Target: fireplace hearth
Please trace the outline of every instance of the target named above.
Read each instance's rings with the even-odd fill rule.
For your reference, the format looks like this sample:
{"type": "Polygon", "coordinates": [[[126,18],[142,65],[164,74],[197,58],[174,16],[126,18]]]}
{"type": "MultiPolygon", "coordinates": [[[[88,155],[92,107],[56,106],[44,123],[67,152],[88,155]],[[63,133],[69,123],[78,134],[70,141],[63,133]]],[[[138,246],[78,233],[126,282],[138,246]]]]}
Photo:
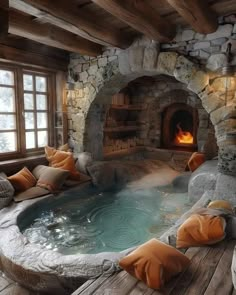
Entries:
{"type": "Polygon", "coordinates": [[[194,108],[184,103],[174,103],[167,107],[166,107],[162,114],[162,130],[161,143],[163,148],[172,149],[182,149],[192,151],[197,150],[197,131],[199,122],[197,109],[194,108]]]}

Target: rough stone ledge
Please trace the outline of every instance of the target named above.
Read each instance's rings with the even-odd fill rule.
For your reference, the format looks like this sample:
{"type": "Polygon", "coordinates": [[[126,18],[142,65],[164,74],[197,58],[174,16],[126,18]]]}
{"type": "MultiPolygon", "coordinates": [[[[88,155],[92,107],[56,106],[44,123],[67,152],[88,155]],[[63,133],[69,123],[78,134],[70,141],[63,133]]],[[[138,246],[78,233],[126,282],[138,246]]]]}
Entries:
{"type": "MultiPolygon", "coordinates": [[[[39,206],[41,202],[49,201],[51,197],[43,197],[37,199],[25,201],[19,204],[13,204],[12,206],[2,209],[0,213],[0,265],[3,271],[11,278],[21,285],[36,291],[43,291],[52,294],[69,294],[87,280],[103,275],[108,275],[118,270],[118,261],[123,257],[135,249],[136,247],[130,248],[120,252],[104,252],[96,254],[63,255],[54,251],[44,249],[40,246],[29,242],[21,233],[17,223],[19,216],[28,208],[32,206],[39,206]]],[[[162,235],[159,239],[168,244],[172,244],[171,237],[176,236],[177,229],[191,214],[196,209],[204,206],[212,199],[221,198],[219,194],[221,192],[228,192],[221,197],[227,199],[235,205],[236,201],[236,192],[235,177],[222,176],[217,170],[217,161],[207,161],[202,165],[193,173],[189,183],[190,199],[198,202],[188,211],[168,230],[162,235]],[[202,179],[205,179],[205,185],[202,185],[202,179]],[[216,192],[219,186],[219,193],[216,192]],[[231,190],[226,189],[230,186],[231,190]]],[[[80,189],[84,189],[83,185],[80,189]]]]}

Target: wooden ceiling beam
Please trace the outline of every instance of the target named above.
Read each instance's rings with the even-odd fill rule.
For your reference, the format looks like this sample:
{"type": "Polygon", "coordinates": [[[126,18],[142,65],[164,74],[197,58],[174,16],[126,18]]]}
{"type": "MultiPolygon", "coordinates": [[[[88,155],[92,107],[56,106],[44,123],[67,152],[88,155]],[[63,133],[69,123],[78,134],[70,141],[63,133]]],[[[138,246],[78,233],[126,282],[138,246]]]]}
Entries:
{"type": "Polygon", "coordinates": [[[1,0],[0,3],[0,39],[4,39],[8,35],[9,23],[9,1],[7,0],[1,0]]]}
{"type": "Polygon", "coordinates": [[[0,61],[7,62],[5,61],[11,62],[15,62],[20,63],[26,65],[31,65],[49,68],[58,70],[67,71],[69,62],[66,60],[59,59],[37,53],[31,52],[30,51],[21,49],[11,47],[13,46],[8,46],[4,44],[0,44],[0,61]]]}
{"type": "Polygon", "coordinates": [[[90,41],[74,35],[74,34],[67,32],[52,25],[48,24],[40,24],[36,22],[31,20],[28,16],[25,16],[14,11],[10,11],[9,18],[9,33],[29,39],[51,46],[63,49],[68,51],[75,52],[85,55],[98,56],[102,51],[102,46],[94,43],[90,41]]]}
{"type": "Polygon", "coordinates": [[[191,26],[194,30],[200,33],[204,34],[208,34],[213,32],[216,31],[217,27],[218,27],[217,18],[216,14],[211,10],[209,6],[208,1],[204,0],[165,0],[191,25],[191,26]]]}
{"type": "Polygon", "coordinates": [[[141,32],[149,37],[154,40],[157,40],[161,42],[166,42],[172,40],[175,35],[175,30],[174,26],[167,22],[160,16],[158,14],[146,1],[140,0],[91,0],[95,3],[113,15],[129,25],[139,32],[141,32]]]}
{"type": "Polygon", "coordinates": [[[80,36],[93,42],[103,45],[108,46],[112,46],[122,48],[126,48],[132,43],[133,39],[130,35],[115,28],[110,25],[108,26],[103,24],[103,21],[98,20],[95,15],[89,15],[80,9],[77,8],[77,6],[64,0],[56,0],[56,6],[54,1],[42,0],[10,0],[10,7],[31,15],[36,17],[44,22],[47,22],[80,36]]]}

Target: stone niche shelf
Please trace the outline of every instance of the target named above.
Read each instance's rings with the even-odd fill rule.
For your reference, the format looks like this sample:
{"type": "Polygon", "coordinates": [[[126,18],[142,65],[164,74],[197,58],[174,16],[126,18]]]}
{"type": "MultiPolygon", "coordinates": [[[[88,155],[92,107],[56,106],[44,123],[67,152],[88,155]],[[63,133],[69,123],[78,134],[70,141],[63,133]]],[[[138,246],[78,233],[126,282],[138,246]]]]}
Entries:
{"type": "Polygon", "coordinates": [[[142,145],[139,138],[139,131],[142,131],[143,127],[140,121],[140,112],[146,109],[146,104],[142,104],[122,103],[117,103],[112,103],[109,107],[109,109],[107,113],[105,125],[103,130],[104,134],[103,149],[104,155],[119,151],[132,149],[138,146],[142,145]]]}

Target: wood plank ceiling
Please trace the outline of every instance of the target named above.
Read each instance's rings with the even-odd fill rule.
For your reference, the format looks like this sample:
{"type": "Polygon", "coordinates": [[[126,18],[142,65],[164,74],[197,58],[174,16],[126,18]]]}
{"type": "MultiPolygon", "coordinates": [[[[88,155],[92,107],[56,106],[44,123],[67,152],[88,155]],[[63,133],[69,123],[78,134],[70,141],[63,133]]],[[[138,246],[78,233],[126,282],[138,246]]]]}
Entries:
{"type": "Polygon", "coordinates": [[[10,43],[19,43],[20,39],[24,43],[32,43],[31,47],[35,46],[32,41],[38,42],[45,45],[58,48],[68,52],[76,52],[87,55],[95,56],[100,54],[104,46],[109,46],[121,48],[127,48],[137,36],[143,34],[154,40],[162,42],[169,42],[173,40],[176,34],[176,29],[178,25],[183,27],[190,26],[197,32],[206,34],[214,32],[217,28],[217,16],[226,15],[232,13],[236,13],[236,0],[230,0],[132,0],[59,0],[55,1],[47,0],[0,0],[0,44],[7,46],[10,43]]]}

